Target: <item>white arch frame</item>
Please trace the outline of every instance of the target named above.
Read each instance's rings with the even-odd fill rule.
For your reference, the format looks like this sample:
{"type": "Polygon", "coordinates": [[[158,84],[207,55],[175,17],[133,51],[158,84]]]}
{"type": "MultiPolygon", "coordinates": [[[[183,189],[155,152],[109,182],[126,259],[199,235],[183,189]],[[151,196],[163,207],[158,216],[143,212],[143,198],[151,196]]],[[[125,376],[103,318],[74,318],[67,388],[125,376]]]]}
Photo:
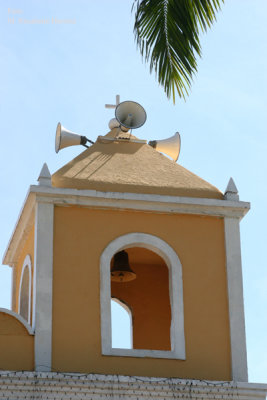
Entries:
{"type": "Polygon", "coordinates": [[[32,275],[32,267],[31,258],[29,254],[25,257],[23,264],[20,279],[19,293],[18,302],[18,313],[20,316],[20,307],[21,291],[23,276],[26,268],[28,267],[29,271],[29,286],[28,299],[29,297],[28,306],[28,319],[27,321],[30,325],[31,317],[31,295],[32,275]]]}
{"type": "Polygon", "coordinates": [[[169,358],[185,360],[184,312],[183,307],[183,294],[182,267],[179,258],[173,249],[163,240],[153,235],[141,233],[131,233],[119,237],[109,243],[102,253],[100,259],[100,277],[101,327],[102,355],[162,358],[169,358]],[[171,324],[171,351],[137,349],[117,349],[112,348],[111,335],[111,310],[110,301],[111,297],[110,278],[110,264],[112,256],[117,252],[129,247],[142,247],[150,250],[162,257],[169,269],[169,291],[172,317],[171,324]]]}

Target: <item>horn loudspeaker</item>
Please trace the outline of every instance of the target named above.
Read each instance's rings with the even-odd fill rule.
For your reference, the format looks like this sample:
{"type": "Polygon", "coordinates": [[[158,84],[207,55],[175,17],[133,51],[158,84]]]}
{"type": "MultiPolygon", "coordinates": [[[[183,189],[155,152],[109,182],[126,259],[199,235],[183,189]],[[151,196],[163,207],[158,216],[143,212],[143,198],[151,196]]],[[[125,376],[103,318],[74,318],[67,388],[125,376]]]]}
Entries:
{"type": "Polygon", "coordinates": [[[68,130],[61,125],[61,123],[58,123],[56,131],[55,144],[55,150],[57,154],[61,149],[62,149],[66,147],[83,144],[85,144],[87,140],[86,137],[82,136],[78,134],[68,130]]]}
{"type": "Polygon", "coordinates": [[[150,141],[148,144],[158,151],[164,153],[169,156],[175,161],[177,161],[179,156],[181,145],[181,140],[180,135],[177,131],[172,137],[162,140],[158,140],[150,141]]]}
{"type": "Polygon", "coordinates": [[[139,103],[131,101],[124,101],[117,105],[115,112],[115,116],[120,125],[125,129],[122,129],[126,131],[129,129],[135,129],[140,127],[145,123],[146,119],[146,113],[144,109],[139,103]]]}

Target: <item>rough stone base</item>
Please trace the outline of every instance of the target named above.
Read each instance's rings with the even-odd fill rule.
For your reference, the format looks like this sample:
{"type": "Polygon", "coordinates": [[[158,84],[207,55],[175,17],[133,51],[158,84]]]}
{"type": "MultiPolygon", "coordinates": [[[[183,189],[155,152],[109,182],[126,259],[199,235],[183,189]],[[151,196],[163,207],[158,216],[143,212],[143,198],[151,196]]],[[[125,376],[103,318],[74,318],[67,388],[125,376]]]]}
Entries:
{"type": "Polygon", "coordinates": [[[26,372],[0,371],[0,399],[11,400],[34,399],[69,399],[73,400],[80,399],[101,400],[121,399],[142,400],[151,399],[164,400],[181,398],[188,399],[221,399],[244,400],[265,400],[267,391],[267,384],[244,383],[238,382],[225,382],[190,380],[171,378],[156,378],[114,375],[81,374],[48,372],[26,372]]]}

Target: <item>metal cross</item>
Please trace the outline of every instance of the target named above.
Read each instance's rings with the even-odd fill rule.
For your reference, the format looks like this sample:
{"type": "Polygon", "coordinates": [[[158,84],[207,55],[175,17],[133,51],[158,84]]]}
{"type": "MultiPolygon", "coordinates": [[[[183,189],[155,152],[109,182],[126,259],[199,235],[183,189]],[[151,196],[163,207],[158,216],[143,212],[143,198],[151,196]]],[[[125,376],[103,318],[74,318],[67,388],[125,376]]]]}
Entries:
{"type": "Polygon", "coordinates": [[[116,95],[116,105],[109,104],[105,104],[105,107],[108,108],[113,108],[113,109],[117,107],[117,106],[120,102],[120,95],[116,95]]]}

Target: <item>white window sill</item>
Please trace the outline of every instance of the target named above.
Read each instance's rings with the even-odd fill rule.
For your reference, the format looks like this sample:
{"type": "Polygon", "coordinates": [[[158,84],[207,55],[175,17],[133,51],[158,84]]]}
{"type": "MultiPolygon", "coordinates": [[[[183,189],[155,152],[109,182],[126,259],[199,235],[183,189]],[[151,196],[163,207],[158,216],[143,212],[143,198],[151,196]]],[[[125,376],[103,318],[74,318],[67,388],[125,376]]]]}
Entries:
{"type": "Polygon", "coordinates": [[[185,360],[185,355],[179,353],[174,351],[153,350],[133,349],[132,349],[111,348],[111,349],[103,351],[102,352],[103,355],[113,356],[134,357],[140,358],[144,357],[155,358],[176,359],[185,360]]]}

